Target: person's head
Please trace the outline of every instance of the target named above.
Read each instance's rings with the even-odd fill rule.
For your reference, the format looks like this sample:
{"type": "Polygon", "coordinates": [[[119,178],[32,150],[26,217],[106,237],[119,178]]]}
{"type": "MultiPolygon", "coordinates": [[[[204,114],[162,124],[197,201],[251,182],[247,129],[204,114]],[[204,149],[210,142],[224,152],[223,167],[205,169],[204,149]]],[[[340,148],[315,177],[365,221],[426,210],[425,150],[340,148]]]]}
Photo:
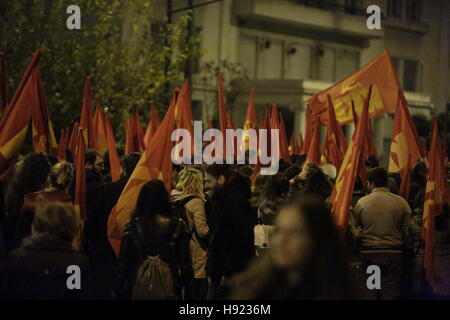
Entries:
{"type": "Polygon", "coordinates": [[[303,167],[301,172],[299,176],[300,182],[299,188],[301,193],[308,194],[316,194],[326,198],[330,196],[332,188],[327,178],[321,169],[314,163],[309,163],[303,167]]]}
{"type": "Polygon", "coordinates": [[[101,173],[104,167],[103,158],[100,153],[95,150],[91,149],[90,149],[86,151],[85,156],[85,164],[86,168],[95,171],[99,173],[101,173]]]}
{"type": "Polygon", "coordinates": [[[47,155],[47,159],[49,163],[52,167],[56,164],[58,163],[58,158],[53,155],[47,155]]]}
{"type": "Polygon", "coordinates": [[[73,243],[79,234],[80,228],[80,221],[79,214],[77,213],[72,205],[68,205],[58,202],[50,202],[37,206],[32,226],[32,235],[47,234],[56,237],[62,241],[68,243],[73,243]]]}
{"type": "Polygon", "coordinates": [[[141,153],[131,153],[127,155],[125,155],[122,159],[122,176],[125,177],[130,177],[138,163],[141,157],[141,153]]]}
{"type": "Polygon", "coordinates": [[[176,189],[184,194],[196,196],[204,200],[204,176],[203,172],[195,168],[191,167],[185,167],[179,174],[178,182],[176,186],[176,189]]]}
{"type": "Polygon", "coordinates": [[[418,161],[414,166],[411,173],[411,181],[418,182],[425,182],[427,178],[428,172],[428,170],[427,165],[425,161],[418,161]]]}
{"type": "Polygon", "coordinates": [[[52,167],[48,179],[48,186],[55,189],[60,190],[65,190],[69,186],[73,179],[73,169],[71,164],[67,162],[59,162],[52,167]]]}
{"type": "Polygon", "coordinates": [[[319,282],[323,281],[326,286],[331,285],[333,277],[345,277],[347,269],[345,251],[340,237],[333,221],[331,211],[331,206],[319,196],[310,195],[293,201],[281,209],[276,219],[275,226],[275,230],[273,238],[274,244],[272,257],[275,264],[280,269],[288,271],[298,271],[305,275],[315,275],[315,281],[319,282]]]}
{"type": "Polygon", "coordinates": [[[370,193],[374,188],[387,188],[388,186],[388,174],[386,170],[384,168],[378,167],[379,168],[374,168],[370,170],[367,174],[366,179],[367,177],[367,189],[370,193]]]}
{"type": "Polygon", "coordinates": [[[379,167],[379,162],[376,156],[371,154],[365,162],[366,172],[367,172],[372,169],[375,168],[379,167]]]}
{"type": "Polygon", "coordinates": [[[297,166],[302,167],[306,159],[306,154],[292,154],[291,157],[291,163],[297,165],[297,166]]]}
{"type": "Polygon", "coordinates": [[[273,296],[272,290],[285,290],[287,286],[295,287],[300,284],[299,290],[313,288],[314,291],[300,294],[312,294],[311,298],[336,299],[349,298],[352,293],[350,280],[348,276],[348,269],[346,253],[340,237],[333,221],[330,206],[320,197],[312,195],[291,202],[282,207],[275,221],[274,233],[272,237],[273,246],[267,256],[259,261],[270,261],[269,265],[258,274],[254,275],[255,282],[252,289],[252,283],[248,283],[246,291],[242,296],[251,298],[265,296],[273,296]]]}
{"type": "MultiPolygon", "coordinates": [[[[104,152],[103,157],[103,164],[104,162],[103,172],[105,175],[109,173],[110,173],[110,163],[109,154],[109,150],[108,150],[104,152]]],[[[122,148],[116,148],[117,154],[119,158],[123,162],[124,152],[122,148]]]]}
{"type": "Polygon", "coordinates": [[[289,191],[290,186],[289,181],[283,178],[274,175],[269,177],[265,185],[264,184],[263,196],[266,198],[277,199],[275,198],[285,197],[289,191]]]}
{"type": "Polygon", "coordinates": [[[15,172],[9,185],[7,190],[5,202],[7,211],[14,212],[22,207],[25,194],[40,191],[45,186],[51,166],[46,156],[42,153],[33,152],[20,159],[16,164],[14,170],[15,172]]]}
{"type": "Polygon", "coordinates": [[[239,167],[238,173],[244,177],[251,178],[253,174],[253,170],[251,166],[244,166],[240,168],[239,167]]]}
{"type": "Polygon", "coordinates": [[[402,186],[401,185],[401,175],[398,173],[394,173],[392,172],[388,174],[389,178],[390,178],[394,179],[398,187],[402,186]]]}
{"type": "Polygon", "coordinates": [[[286,178],[289,180],[293,179],[299,175],[301,171],[300,167],[294,164],[295,165],[291,165],[286,171],[286,178]]]}
{"type": "Polygon", "coordinates": [[[163,215],[170,215],[172,211],[171,210],[169,195],[165,187],[164,183],[160,180],[152,180],[144,184],[144,185],[141,189],[138,197],[134,214],[134,217],[141,217],[148,218],[154,216],[158,214],[163,215]]]}
{"type": "Polygon", "coordinates": [[[395,179],[390,177],[388,177],[388,188],[391,193],[398,195],[399,193],[399,187],[395,179]]]}
{"type": "Polygon", "coordinates": [[[22,186],[25,190],[26,193],[35,192],[40,190],[44,185],[48,177],[51,167],[49,162],[47,156],[42,153],[33,152],[25,156],[18,165],[18,170],[17,168],[16,175],[24,182],[22,186]]]}
{"type": "Polygon", "coordinates": [[[230,166],[225,164],[213,164],[206,167],[205,178],[205,191],[211,196],[215,194],[226,182],[230,176],[232,172],[230,166]]]}

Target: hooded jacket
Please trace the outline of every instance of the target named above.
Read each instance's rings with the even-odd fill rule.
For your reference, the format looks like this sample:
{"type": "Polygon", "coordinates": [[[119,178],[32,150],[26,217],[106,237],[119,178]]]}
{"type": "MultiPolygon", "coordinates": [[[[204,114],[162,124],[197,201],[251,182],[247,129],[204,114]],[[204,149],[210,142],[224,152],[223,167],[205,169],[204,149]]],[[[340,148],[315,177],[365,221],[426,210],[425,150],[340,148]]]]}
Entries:
{"type": "MultiPolygon", "coordinates": [[[[189,242],[189,249],[191,254],[193,273],[194,271],[194,278],[199,279],[206,279],[206,270],[207,252],[205,247],[204,249],[200,243],[201,239],[207,239],[209,232],[209,227],[206,220],[205,209],[205,205],[203,200],[197,197],[188,201],[184,206],[186,211],[187,225],[189,232],[191,235],[189,242]]],[[[173,204],[175,204],[191,196],[174,189],[171,194],[171,200],[173,204]]]]}

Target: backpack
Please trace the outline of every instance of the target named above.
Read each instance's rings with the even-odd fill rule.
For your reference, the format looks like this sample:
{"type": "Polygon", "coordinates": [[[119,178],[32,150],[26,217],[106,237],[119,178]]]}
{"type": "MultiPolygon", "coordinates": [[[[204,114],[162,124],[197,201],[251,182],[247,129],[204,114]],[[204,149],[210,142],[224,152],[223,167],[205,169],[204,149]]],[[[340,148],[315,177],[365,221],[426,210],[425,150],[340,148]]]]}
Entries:
{"type": "Polygon", "coordinates": [[[133,290],[132,299],[135,300],[160,300],[173,299],[175,295],[173,291],[173,280],[171,272],[167,264],[161,260],[159,256],[154,257],[148,256],[146,260],[141,264],[137,271],[135,283],[133,290]]]}
{"type": "MultiPolygon", "coordinates": [[[[137,271],[132,294],[132,300],[164,300],[175,299],[176,295],[174,291],[174,281],[172,273],[168,265],[158,256],[149,256],[142,262],[137,271]]],[[[174,234],[172,238],[172,242],[176,241],[182,230],[183,221],[179,220],[178,221],[174,234]]],[[[141,250],[145,250],[142,242],[142,231],[138,225],[136,225],[139,237],[141,250]]]]}
{"type": "MultiPolygon", "coordinates": [[[[187,197],[182,199],[178,201],[172,203],[172,206],[176,216],[183,220],[187,227],[188,226],[189,226],[186,209],[185,206],[188,202],[199,197],[193,196],[189,196],[187,197]]],[[[189,241],[193,236],[195,232],[196,238],[196,239],[200,245],[203,250],[206,251],[208,247],[208,241],[203,238],[199,236],[195,228],[195,224],[194,223],[192,228],[189,232],[189,241]]]]}

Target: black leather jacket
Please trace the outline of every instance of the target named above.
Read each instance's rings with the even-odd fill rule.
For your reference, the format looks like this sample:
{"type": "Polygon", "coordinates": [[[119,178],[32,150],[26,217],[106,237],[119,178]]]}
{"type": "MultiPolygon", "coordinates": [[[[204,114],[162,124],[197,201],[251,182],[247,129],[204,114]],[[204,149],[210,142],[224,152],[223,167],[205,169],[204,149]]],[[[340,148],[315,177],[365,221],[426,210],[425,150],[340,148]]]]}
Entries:
{"type": "Polygon", "coordinates": [[[182,287],[186,280],[192,276],[192,266],[188,244],[189,242],[189,235],[185,224],[181,219],[158,216],[147,226],[141,218],[134,218],[129,221],[126,226],[123,234],[118,262],[118,276],[116,289],[114,291],[115,297],[127,299],[131,297],[133,287],[137,271],[142,262],[149,256],[160,256],[161,260],[165,262],[171,270],[174,282],[174,289],[177,296],[179,296],[182,287]]]}

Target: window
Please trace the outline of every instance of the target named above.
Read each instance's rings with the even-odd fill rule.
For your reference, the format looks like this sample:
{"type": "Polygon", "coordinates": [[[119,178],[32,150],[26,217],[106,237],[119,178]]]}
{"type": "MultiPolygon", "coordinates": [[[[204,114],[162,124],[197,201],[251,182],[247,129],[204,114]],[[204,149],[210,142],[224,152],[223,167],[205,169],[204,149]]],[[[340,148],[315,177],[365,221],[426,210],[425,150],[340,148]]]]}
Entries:
{"type": "Polygon", "coordinates": [[[329,82],[334,82],[335,78],[335,52],[333,48],[325,48],[320,46],[315,48],[314,57],[314,67],[315,65],[314,71],[313,78],[316,79],[329,82]]]}
{"type": "Polygon", "coordinates": [[[342,50],[339,54],[337,58],[336,67],[336,80],[338,81],[348,76],[359,69],[359,62],[360,58],[358,52],[346,50],[342,50]]]}
{"type": "Polygon", "coordinates": [[[391,16],[399,18],[402,18],[402,4],[403,0],[388,0],[388,15],[391,16]]]}
{"type": "Polygon", "coordinates": [[[239,40],[239,58],[243,68],[244,68],[248,71],[248,75],[250,79],[256,79],[256,72],[257,50],[257,46],[258,40],[256,36],[247,35],[245,34],[241,34],[239,40]]]}
{"type": "Polygon", "coordinates": [[[283,55],[284,51],[283,47],[283,41],[275,40],[266,38],[261,41],[260,45],[260,49],[258,57],[258,70],[257,77],[260,79],[282,79],[283,73],[283,55]]]}
{"type": "Polygon", "coordinates": [[[285,78],[297,80],[302,79],[310,79],[311,53],[311,47],[307,45],[299,44],[289,44],[287,48],[286,55],[286,61],[285,78]]]}
{"type": "Polygon", "coordinates": [[[404,90],[407,91],[416,92],[421,90],[421,65],[419,61],[415,60],[398,58],[399,57],[393,57],[393,63],[395,67],[401,84],[404,90]]]}
{"type": "Polygon", "coordinates": [[[410,60],[405,60],[404,63],[403,85],[404,90],[409,91],[418,91],[419,89],[419,63],[418,61],[410,60]]]}
{"type": "Polygon", "coordinates": [[[345,3],[345,13],[350,14],[357,14],[358,4],[357,5],[357,0],[345,0],[344,5],[345,3]]]}
{"type": "Polygon", "coordinates": [[[420,1],[418,0],[407,0],[407,8],[406,12],[407,16],[405,17],[409,20],[416,21],[420,21],[420,1]]]}

